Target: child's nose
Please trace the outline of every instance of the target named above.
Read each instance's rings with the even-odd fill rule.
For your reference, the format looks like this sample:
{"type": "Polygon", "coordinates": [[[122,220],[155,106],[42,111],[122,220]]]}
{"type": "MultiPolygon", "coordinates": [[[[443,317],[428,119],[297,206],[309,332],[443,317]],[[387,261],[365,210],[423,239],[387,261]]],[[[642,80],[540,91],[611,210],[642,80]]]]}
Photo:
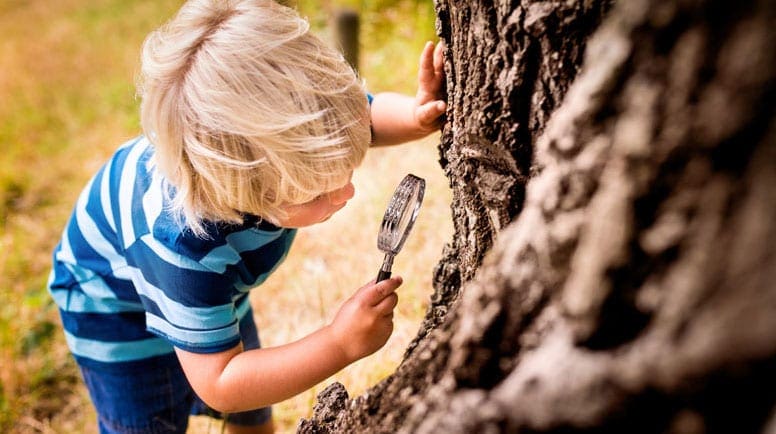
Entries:
{"type": "Polygon", "coordinates": [[[330,194],[330,200],[333,205],[339,205],[344,203],[354,197],[355,191],[354,185],[350,182],[345,186],[338,190],[330,194]]]}

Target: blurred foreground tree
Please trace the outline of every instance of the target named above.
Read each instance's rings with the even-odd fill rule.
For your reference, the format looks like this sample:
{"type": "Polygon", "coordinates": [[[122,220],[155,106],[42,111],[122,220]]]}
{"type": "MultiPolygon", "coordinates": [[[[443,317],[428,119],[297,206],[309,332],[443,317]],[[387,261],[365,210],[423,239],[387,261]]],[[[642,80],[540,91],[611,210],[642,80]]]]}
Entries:
{"type": "Polygon", "coordinates": [[[438,32],[447,45],[449,111],[440,146],[441,162],[452,184],[455,234],[435,272],[435,290],[425,323],[397,372],[362,396],[350,400],[341,384],[322,391],[312,419],[301,422],[300,433],[350,432],[487,433],[503,432],[730,433],[776,433],[776,120],[774,116],[776,73],[776,7],[771,0],[625,0],[613,5],[604,0],[502,2],[437,0],[438,32]]]}

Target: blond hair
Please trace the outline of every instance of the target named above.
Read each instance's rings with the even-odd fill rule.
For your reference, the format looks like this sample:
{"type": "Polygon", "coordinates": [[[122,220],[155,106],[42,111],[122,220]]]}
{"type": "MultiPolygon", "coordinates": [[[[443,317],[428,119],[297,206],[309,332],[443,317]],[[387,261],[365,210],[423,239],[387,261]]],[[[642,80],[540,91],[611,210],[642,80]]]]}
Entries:
{"type": "Polygon", "coordinates": [[[270,0],[189,0],[173,19],[147,37],[142,50],[142,68],[138,88],[141,99],[141,122],[145,134],[155,147],[155,163],[167,182],[174,187],[171,206],[195,233],[204,235],[204,220],[240,223],[245,214],[253,214],[274,223],[285,217],[283,205],[303,203],[345,184],[350,173],[362,160],[370,141],[368,103],[363,84],[338,50],[329,47],[309,31],[309,24],[294,11],[270,0]]]}

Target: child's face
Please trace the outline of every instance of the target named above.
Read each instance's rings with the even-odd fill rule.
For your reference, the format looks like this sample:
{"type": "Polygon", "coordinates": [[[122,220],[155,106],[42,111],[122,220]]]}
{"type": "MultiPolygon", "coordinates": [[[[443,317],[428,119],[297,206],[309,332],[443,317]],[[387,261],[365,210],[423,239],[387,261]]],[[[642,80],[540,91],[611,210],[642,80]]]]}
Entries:
{"type": "Polygon", "coordinates": [[[290,228],[298,228],[313,225],[327,220],[335,213],[344,207],[349,199],[353,197],[355,192],[353,184],[349,180],[347,184],[335,190],[323,194],[311,201],[302,204],[294,205],[288,205],[283,208],[287,214],[286,218],[279,221],[281,227],[290,228]]]}

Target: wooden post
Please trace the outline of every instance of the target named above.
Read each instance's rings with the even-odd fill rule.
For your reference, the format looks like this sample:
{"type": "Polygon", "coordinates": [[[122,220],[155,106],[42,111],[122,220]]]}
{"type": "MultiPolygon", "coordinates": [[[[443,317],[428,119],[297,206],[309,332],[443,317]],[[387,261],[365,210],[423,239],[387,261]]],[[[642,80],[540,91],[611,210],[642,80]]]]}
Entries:
{"type": "Polygon", "coordinates": [[[358,12],[352,9],[342,9],[337,12],[335,18],[335,37],[338,44],[342,50],[345,58],[357,72],[359,68],[359,17],[358,12]]]}

